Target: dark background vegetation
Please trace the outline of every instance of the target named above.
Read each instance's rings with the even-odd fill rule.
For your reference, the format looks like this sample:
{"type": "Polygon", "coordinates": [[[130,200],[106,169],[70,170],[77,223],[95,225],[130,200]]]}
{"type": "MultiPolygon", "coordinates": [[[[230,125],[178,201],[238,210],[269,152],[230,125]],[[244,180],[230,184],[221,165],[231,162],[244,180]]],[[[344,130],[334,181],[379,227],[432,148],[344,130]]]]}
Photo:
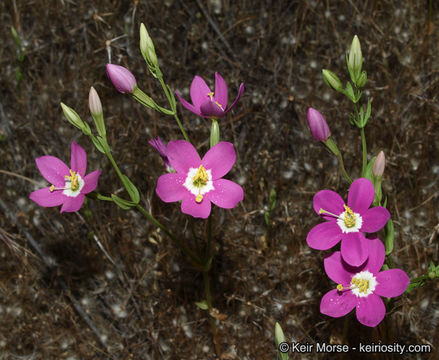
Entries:
{"type": "MultiPolygon", "coordinates": [[[[375,329],[364,328],[351,314],[347,336],[343,337],[344,318],[335,319],[319,314],[320,297],[335,286],[323,272],[323,257],[329,253],[311,250],[304,241],[309,230],[320,221],[312,209],[312,197],[319,189],[328,188],[346,195],[348,185],[342,178],[336,161],[323,146],[312,139],[306,124],[306,109],[311,106],[324,113],[352,177],[359,177],[361,163],[360,132],[348,124],[349,100],[325,87],[320,70],[328,67],[346,81],[345,54],[355,33],[360,37],[369,79],[367,89],[373,101],[373,115],[366,128],[370,155],[384,150],[387,160],[383,186],[396,229],[394,263],[413,277],[424,274],[430,260],[438,261],[439,90],[438,5],[435,1],[290,1],[168,0],[162,1],[8,0],[0,2],[0,181],[0,347],[0,359],[215,359],[215,354],[207,313],[193,304],[204,297],[201,276],[164,235],[135,211],[124,211],[111,204],[90,200],[91,220],[86,212],[59,214],[59,208],[41,208],[29,200],[29,193],[45,184],[33,160],[48,153],[69,162],[71,141],[76,141],[88,151],[88,170],[103,169],[98,188],[102,194],[124,192],[108,160],[95,150],[91,142],[63,118],[60,101],[74,108],[85,119],[90,120],[87,101],[89,88],[93,85],[101,96],[113,156],[142,192],[142,204],[164,223],[182,234],[193,225],[200,235],[204,224],[181,214],[178,204],[163,204],[155,194],[156,179],[165,171],[159,156],[146,142],[157,135],[168,141],[182,137],[174,120],[148,110],[114,89],[104,72],[107,61],[125,66],[135,74],[140,87],[163,105],[167,104],[155,79],[149,74],[138,48],[138,28],[143,21],[154,41],[167,84],[187,95],[193,75],[203,76],[211,85],[216,70],[228,81],[230,100],[235,96],[241,80],[246,84],[245,96],[221,123],[222,139],[235,143],[238,161],[228,177],[243,184],[246,199],[232,211],[213,209],[216,253],[211,274],[214,305],[222,315],[218,325],[222,359],[275,359],[274,325],[277,320],[292,341],[359,344],[377,342],[433,345],[433,354],[409,355],[405,358],[437,359],[439,308],[438,284],[433,282],[395,300],[383,323],[375,329]],[[278,194],[269,235],[264,221],[269,193],[274,188],[278,194]],[[47,256],[50,268],[30,244],[33,238],[47,256]],[[10,26],[15,26],[22,43],[21,52],[11,36],[10,26]],[[94,240],[98,239],[114,264],[94,240]]],[[[198,118],[180,107],[180,118],[201,155],[208,149],[209,122],[198,118]]],[[[333,358],[315,352],[299,358],[333,358]]],[[[391,355],[368,355],[363,358],[390,359],[391,355]]],[[[343,358],[361,358],[352,352],[343,358]]]]}

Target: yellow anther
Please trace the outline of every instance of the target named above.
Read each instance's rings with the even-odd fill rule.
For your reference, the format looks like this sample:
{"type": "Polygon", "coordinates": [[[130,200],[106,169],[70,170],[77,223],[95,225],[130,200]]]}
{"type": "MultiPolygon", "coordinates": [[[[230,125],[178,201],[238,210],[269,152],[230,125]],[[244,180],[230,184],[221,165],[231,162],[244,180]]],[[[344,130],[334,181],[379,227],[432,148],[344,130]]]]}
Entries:
{"type": "Polygon", "coordinates": [[[199,194],[198,194],[195,199],[197,203],[201,203],[203,199],[203,195],[199,194]]]}
{"type": "Polygon", "coordinates": [[[342,284],[338,284],[337,286],[337,290],[340,291],[344,290],[343,289],[343,285],[342,284]]]}
{"type": "Polygon", "coordinates": [[[52,192],[55,190],[55,186],[53,185],[51,185],[49,189],[51,193],[52,192]]]}
{"type": "Polygon", "coordinates": [[[65,178],[69,180],[70,180],[71,185],[70,187],[72,191],[77,191],[79,187],[79,183],[78,176],[75,172],[70,169],[70,176],[66,175],[65,178]]]}
{"type": "Polygon", "coordinates": [[[345,212],[345,216],[344,220],[346,227],[350,228],[356,225],[356,220],[355,216],[353,212],[348,206],[344,204],[345,212]]]}
{"type": "Polygon", "coordinates": [[[214,103],[222,110],[224,111],[224,109],[222,105],[216,101],[214,103]]]}
{"type": "Polygon", "coordinates": [[[206,95],[209,96],[211,100],[213,100],[214,94],[214,92],[210,92],[206,95]]]}
{"type": "Polygon", "coordinates": [[[365,279],[362,279],[354,278],[351,280],[351,284],[358,288],[359,292],[364,293],[366,294],[369,288],[369,280],[365,279]]]}
{"type": "Polygon", "coordinates": [[[201,165],[200,165],[195,176],[193,178],[193,182],[194,186],[199,187],[206,185],[209,178],[205,168],[201,165]]]}

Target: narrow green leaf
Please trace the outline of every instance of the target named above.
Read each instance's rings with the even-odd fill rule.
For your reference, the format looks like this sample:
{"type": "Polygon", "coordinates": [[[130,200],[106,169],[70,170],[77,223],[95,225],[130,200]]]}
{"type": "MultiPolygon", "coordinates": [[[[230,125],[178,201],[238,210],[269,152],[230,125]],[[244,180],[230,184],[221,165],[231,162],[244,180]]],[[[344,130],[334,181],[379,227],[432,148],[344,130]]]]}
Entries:
{"type": "Polygon", "coordinates": [[[278,359],[283,360],[289,360],[288,353],[284,353],[280,351],[279,346],[281,343],[285,343],[286,341],[286,339],[282,329],[279,323],[277,322],[276,321],[275,328],[275,341],[276,347],[278,351],[278,359]]]}
{"type": "Polygon", "coordinates": [[[369,162],[366,167],[364,177],[372,181],[373,182],[372,170],[374,162],[375,162],[376,156],[374,156],[369,162]]]}
{"type": "Polygon", "coordinates": [[[136,205],[132,202],[121,198],[113,194],[112,193],[111,197],[116,204],[121,208],[125,210],[129,210],[130,208],[135,206],[136,205]]]}
{"type": "Polygon", "coordinates": [[[122,181],[127,191],[130,196],[131,200],[136,204],[138,204],[140,200],[140,197],[138,189],[135,186],[126,175],[122,175],[122,181]]]}
{"type": "Polygon", "coordinates": [[[92,136],[91,138],[93,143],[98,150],[99,151],[104,154],[105,154],[105,150],[103,145],[102,145],[100,141],[102,139],[98,136],[96,137],[92,136]]]}
{"type": "Polygon", "coordinates": [[[206,301],[207,300],[204,300],[200,302],[195,302],[195,305],[201,309],[202,310],[208,310],[208,305],[206,301]]]}
{"type": "Polygon", "coordinates": [[[393,222],[390,218],[385,227],[386,236],[385,234],[385,243],[386,253],[385,251],[386,256],[390,255],[393,250],[394,246],[394,227],[393,222]]]}

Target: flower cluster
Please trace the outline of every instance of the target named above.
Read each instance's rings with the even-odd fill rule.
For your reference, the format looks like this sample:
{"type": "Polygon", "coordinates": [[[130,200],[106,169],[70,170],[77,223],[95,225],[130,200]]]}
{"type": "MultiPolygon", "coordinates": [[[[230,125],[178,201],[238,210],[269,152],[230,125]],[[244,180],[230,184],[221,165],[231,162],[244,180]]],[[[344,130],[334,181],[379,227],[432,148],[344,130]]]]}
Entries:
{"type": "Polygon", "coordinates": [[[341,241],[340,251],[335,252],[326,258],[324,264],[327,275],[338,284],[337,288],[327,293],[322,299],[320,308],[322,313],[334,317],[344,316],[355,307],[358,321],[367,326],[376,327],[385,316],[385,306],[379,296],[392,297],[401,295],[407,287],[410,281],[405,272],[398,269],[391,269],[380,272],[385,256],[385,250],[382,241],[375,236],[366,236],[366,234],[374,233],[382,229],[390,218],[388,210],[380,206],[370,208],[374,198],[374,187],[371,181],[365,178],[359,178],[352,183],[349,190],[347,205],[340,195],[330,190],[321,190],[314,196],[313,205],[315,212],[323,218],[325,222],[317,225],[308,233],[306,241],[310,247],[319,250],[326,250],[331,248],[341,241]]]}

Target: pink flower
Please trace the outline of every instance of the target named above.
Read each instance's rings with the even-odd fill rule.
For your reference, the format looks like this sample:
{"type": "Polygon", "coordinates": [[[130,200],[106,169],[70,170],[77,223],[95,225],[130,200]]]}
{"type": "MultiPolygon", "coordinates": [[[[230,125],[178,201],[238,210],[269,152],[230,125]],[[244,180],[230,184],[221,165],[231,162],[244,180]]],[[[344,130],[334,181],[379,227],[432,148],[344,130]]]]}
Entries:
{"type": "Polygon", "coordinates": [[[66,212],[75,212],[79,210],[84,202],[85,195],[96,189],[101,170],[97,170],[85,176],[87,161],[86,151],[80,146],[74,142],[71,143],[71,167],[69,168],[64,162],[57,158],[52,156],[43,156],[36,159],[37,166],[43,177],[53,185],[35,191],[30,194],[30,199],[39,205],[45,207],[54,207],[62,204],[61,213],[66,212]]]}
{"type": "Polygon", "coordinates": [[[315,140],[320,141],[326,141],[330,135],[330,131],[326,121],[322,114],[318,111],[310,107],[307,112],[307,121],[312,135],[315,140]]]}
{"type": "Polygon", "coordinates": [[[111,64],[107,64],[106,67],[107,74],[113,84],[119,92],[124,93],[132,93],[137,84],[136,80],[133,74],[129,70],[124,67],[117,65],[111,64]]]}
{"type": "Polygon", "coordinates": [[[180,94],[176,91],[176,94],[184,107],[195,114],[205,118],[222,118],[233,108],[244,92],[244,83],[241,83],[239,89],[238,94],[231,106],[227,108],[228,96],[227,84],[220,74],[215,73],[215,92],[211,91],[205,81],[200,76],[195,76],[191,84],[190,93],[192,104],[183,99],[180,94]]]}
{"type": "Polygon", "coordinates": [[[231,169],[237,158],[232,144],[228,142],[220,142],[209,150],[201,160],[192,144],[184,140],[170,141],[166,148],[167,155],[171,165],[175,169],[176,173],[165,174],[159,177],[156,190],[157,195],[165,202],[172,202],[181,201],[181,212],[200,218],[207,218],[211,210],[211,202],[220,207],[230,209],[236,206],[238,202],[243,200],[244,194],[242,187],[230,180],[222,179],[231,169]]]}
{"type": "Polygon", "coordinates": [[[380,296],[385,297],[395,297],[403,294],[410,282],[409,278],[405,272],[399,269],[390,269],[379,272],[385,260],[385,251],[384,246],[379,238],[369,238],[367,242],[369,257],[365,264],[360,267],[356,268],[350,266],[344,262],[340,252],[336,252],[325,258],[324,263],[325,270],[329,278],[338,284],[337,288],[330,291],[324,295],[321,301],[320,308],[321,313],[336,318],[341,317],[349,313],[352,309],[356,308],[356,317],[361,324],[371,327],[377,326],[384,318],[386,311],[385,306],[380,296]]]}
{"type": "Polygon", "coordinates": [[[149,144],[158,151],[163,161],[168,172],[174,172],[174,170],[170,164],[167,154],[166,146],[163,142],[160,137],[155,138],[157,139],[152,139],[148,141],[149,144]]]}
{"type": "Polygon", "coordinates": [[[352,266],[360,266],[365,262],[368,256],[368,242],[363,233],[373,233],[378,231],[384,227],[390,217],[388,210],[383,207],[377,207],[369,208],[374,198],[374,188],[372,182],[365,178],[359,178],[352,183],[349,190],[347,206],[339,195],[333,191],[329,190],[324,190],[320,191],[314,196],[313,203],[314,211],[328,221],[317,225],[308,233],[306,241],[311,248],[319,250],[326,250],[332,248],[341,240],[341,253],[343,260],[352,266]]]}

